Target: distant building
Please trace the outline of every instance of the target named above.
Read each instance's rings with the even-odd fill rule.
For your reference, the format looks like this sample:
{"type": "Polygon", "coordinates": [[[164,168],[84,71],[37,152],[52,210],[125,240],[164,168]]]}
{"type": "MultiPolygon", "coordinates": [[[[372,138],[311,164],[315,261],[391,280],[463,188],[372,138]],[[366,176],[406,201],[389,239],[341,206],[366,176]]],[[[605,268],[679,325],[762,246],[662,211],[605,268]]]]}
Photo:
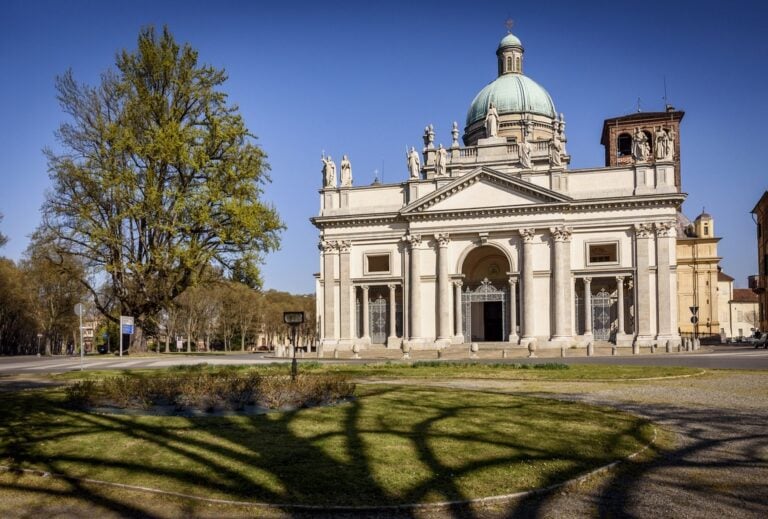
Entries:
{"type": "Polygon", "coordinates": [[[765,191],[756,205],[751,212],[754,216],[757,227],[758,274],[749,277],[749,287],[759,298],[759,316],[760,322],[759,329],[763,331],[768,330],[768,294],[766,290],[768,287],[768,191],[765,191]]]}
{"type": "Polygon", "coordinates": [[[715,236],[714,220],[710,214],[703,212],[691,223],[681,212],[678,216],[678,229],[676,245],[677,253],[677,268],[678,320],[681,333],[691,333],[695,332],[699,335],[716,335],[721,333],[720,316],[718,309],[720,298],[718,290],[719,276],[725,276],[719,269],[718,243],[721,238],[715,236]],[[692,313],[689,307],[698,307],[698,321],[695,325],[691,321],[692,313]]]}

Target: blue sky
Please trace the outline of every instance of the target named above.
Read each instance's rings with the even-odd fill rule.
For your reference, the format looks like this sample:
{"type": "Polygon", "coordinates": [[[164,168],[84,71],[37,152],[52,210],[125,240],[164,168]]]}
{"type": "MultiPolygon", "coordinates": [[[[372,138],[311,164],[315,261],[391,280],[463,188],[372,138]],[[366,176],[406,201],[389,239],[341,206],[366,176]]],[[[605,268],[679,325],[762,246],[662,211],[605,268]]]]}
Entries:
{"type": "Polygon", "coordinates": [[[768,43],[763,28],[768,10],[761,1],[525,2],[494,1],[328,2],[64,1],[4,0],[0,5],[0,159],[0,230],[12,239],[0,253],[18,260],[39,220],[39,208],[50,185],[41,148],[55,145],[54,131],[65,118],[55,101],[54,78],[71,67],[77,79],[92,84],[112,65],[118,49],[134,49],[141,26],[167,24],[177,39],[198,48],[201,61],[227,70],[230,77],[224,88],[269,156],[273,181],[265,193],[287,224],[280,251],[268,256],[263,270],[266,287],[297,292],[314,291],[312,274],[319,269],[316,231],[307,220],[318,212],[321,149],[338,160],[344,152],[350,156],[356,185],[371,183],[376,169],[387,183],[406,179],[404,148],[420,145],[424,125],[434,123],[437,142],[450,143],[450,125],[455,119],[462,129],[466,111],[475,94],[496,76],[495,48],[505,33],[504,21],[511,16],[526,50],[525,73],[549,90],[559,112],[564,112],[572,168],[603,166],[605,153],[599,142],[603,119],[636,111],[638,98],[644,111],[662,110],[665,77],[669,102],[686,113],[681,132],[683,190],[690,194],[683,211],[692,218],[704,208],[714,216],[724,268],[741,287],[756,269],[755,231],[749,212],[768,185],[764,154],[766,148],[768,43]]]}

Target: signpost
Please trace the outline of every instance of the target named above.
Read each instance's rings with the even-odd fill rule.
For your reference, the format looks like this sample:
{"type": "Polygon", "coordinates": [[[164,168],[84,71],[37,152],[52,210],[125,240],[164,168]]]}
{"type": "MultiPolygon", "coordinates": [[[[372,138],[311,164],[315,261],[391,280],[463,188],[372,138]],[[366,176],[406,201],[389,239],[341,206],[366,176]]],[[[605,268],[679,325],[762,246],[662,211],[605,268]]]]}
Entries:
{"type": "Polygon", "coordinates": [[[696,340],[698,336],[698,326],[699,318],[697,314],[700,307],[694,305],[689,307],[692,314],[692,316],[690,320],[693,325],[694,340],[696,340]]]}
{"type": "Polygon", "coordinates": [[[132,335],[134,330],[134,318],[131,316],[120,316],[120,341],[119,356],[122,357],[123,355],[123,335],[132,335]]]}
{"type": "Polygon", "coordinates": [[[293,347],[293,356],[291,366],[291,377],[292,381],[295,381],[298,372],[296,354],[296,335],[298,326],[304,322],[304,312],[284,312],[284,322],[291,327],[291,340],[293,347]]]}
{"type": "Polygon", "coordinates": [[[81,372],[83,369],[84,352],[83,341],[83,331],[82,318],[85,311],[85,306],[81,303],[77,303],[74,307],[74,313],[79,316],[79,326],[80,348],[80,364],[81,372]]]}

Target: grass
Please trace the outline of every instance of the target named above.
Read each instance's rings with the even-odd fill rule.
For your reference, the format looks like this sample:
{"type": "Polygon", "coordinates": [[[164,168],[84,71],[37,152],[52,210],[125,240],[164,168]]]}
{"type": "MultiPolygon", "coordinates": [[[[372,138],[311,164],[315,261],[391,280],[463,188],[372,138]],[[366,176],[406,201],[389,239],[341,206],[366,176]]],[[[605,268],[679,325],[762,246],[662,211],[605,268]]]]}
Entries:
{"type": "Polygon", "coordinates": [[[558,482],[635,451],[652,436],[652,426],[637,417],[602,408],[536,398],[442,389],[358,386],[356,400],[335,406],[255,416],[199,417],[164,417],[91,414],[66,408],[63,390],[0,394],[0,458],[5,465],[138,485],[210,497],[295,504],[362,505],[459,500],[537,488],[558,482]]]}
{"type": "MultiPolygon", "coordinates": [[[[483,378],[488,379],[574,381],[603,380],[627,380],[699,374],[702,370],[697,368],[658,366],[626,366],[547,363],[502,363],[417,361],[412,363],[396,362],[386,362],[359,364],[336,364],[302,360],[299,364],[300,372],[309,373],[333,373],[358,378],[426,378],[430,379],[445,378],[483,378]]],[[[169,369],[182,371],[189,370],[255,372],[266,374],[286,374],[291,369],[287,363],[217,367],[203,363],[191,366],[179,366],[169,369]]],[[[101,377],[119,372],[114,370],[95,370],[82,372],[76,371],[54,375],[57,380],[76,380],[101,377]]],[[[140,376],[164,373],[160,368],[140,370],[127,370],[120,372],[127,375],[140,376]]]]}

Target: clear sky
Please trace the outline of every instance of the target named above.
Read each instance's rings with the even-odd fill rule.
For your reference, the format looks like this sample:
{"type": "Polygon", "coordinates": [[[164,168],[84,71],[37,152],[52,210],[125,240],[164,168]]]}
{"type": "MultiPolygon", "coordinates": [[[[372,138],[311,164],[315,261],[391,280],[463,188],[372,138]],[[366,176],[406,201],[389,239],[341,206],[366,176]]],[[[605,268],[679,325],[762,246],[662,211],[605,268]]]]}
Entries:
{"type": "Polygon", "coordinates": [[[351,159],[355,185],[370,184],[377,169],[385,182],[406,180],[404,147],[420,145],[424,125],[434,123],[437,143],[449,144],[451,122],[458,121],[461,129],[472,97],[496,76],[495,47],[506,32],[504,20],[515,19],[514,32],[525,44],[525,73],[549,90],[558,111],[565,113],[571,168],[603,166],[605,153],[599,142],[603,119],[636,111],[663,110],[664,78],[669,102],[686,113],[681,130],[683,190],[690,194],[683,210],[692,219],[705,208],[714,217],[725,271],[735,277],[737,286],[745,286],[746,276],[756,272],[755,227],[749,212],[768,185],[765,153],[768,117],[768,39],[764,36],[768,5],[763,1],[561,1],[531,2],[491,1],[328,2],[220,1],[61,1],[5,0],[0,4],[0,211],[5,215],[0,230],[11,238],[0,254],[19,260],[39,219],[39,207],[50,184],[41,148],[55,145],[54,131],[64,119],[55,99],[54,78],[71,67],[77,79],[94,85],[120,49],[134,49],[141,26],[167,24],[177,39],[199,49],[201,61],[227,70],[229,79],[224,88],[269,156],[273,180],[266,197],[276,205],[287,226],[280,251],[268,256],[263,270],[266,287],[305,293],[314,291],[313,273],[319,269],[316,231],[307,220],[318,212],[322,149],[338,161],[345,152],[351,159]]]}

